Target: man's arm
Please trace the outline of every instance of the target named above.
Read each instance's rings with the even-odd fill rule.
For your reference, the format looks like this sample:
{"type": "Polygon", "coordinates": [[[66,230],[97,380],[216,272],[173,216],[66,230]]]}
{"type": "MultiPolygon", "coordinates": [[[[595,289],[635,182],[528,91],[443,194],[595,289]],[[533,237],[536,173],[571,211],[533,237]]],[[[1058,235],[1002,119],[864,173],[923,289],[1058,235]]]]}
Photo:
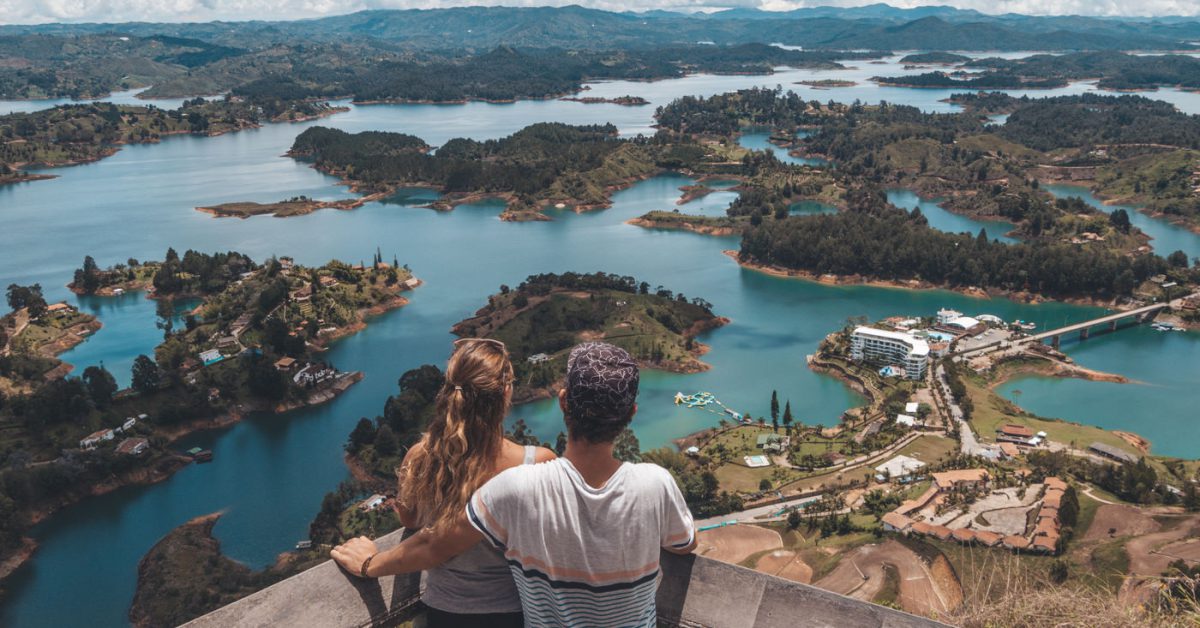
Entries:
{"type": "Polygon", "coordinates": [[[426,529],[407,539],[394,548],[379,552],[374,542],[364,537],[355,538],[333,549],[330,555],[338,564],[353,575],[373,578],[417,572],[433,568],[462,553],[484,538],[482,534],[471,526],[464,515],[457,518],[454,524],[441,531],[436,532],[426,529]],[[369,558],[370,562],[364,575],[362,567],[369,558]]]}
{"type": "Polygon", "coordinates": [[[677,546],[664,546],[662,549],[673,554],[684,555],[692,553],[696,548],[698,544],[697,534],[694,526],[691,533],[691,542],[686,545],[681,547],[677,546]]]}

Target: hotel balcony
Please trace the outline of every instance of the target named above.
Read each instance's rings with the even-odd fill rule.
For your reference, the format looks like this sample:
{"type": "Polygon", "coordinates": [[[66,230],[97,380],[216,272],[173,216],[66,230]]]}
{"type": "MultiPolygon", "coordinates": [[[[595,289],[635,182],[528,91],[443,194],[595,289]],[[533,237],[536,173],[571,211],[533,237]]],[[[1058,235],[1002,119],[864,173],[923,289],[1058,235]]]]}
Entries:
{"type": "MultiPolygon", "coordinates": [[[[848,628],[929,628],[945,624],[696,555],[683,557],[665,553],[662,557],[662,577],[657,597],[660,627],[760,628],[811,627],[848,628]]],[[[280,626],[335,628],[395,626],[411,618],[419,593],[419,577],[409,576],[366,581],[349,576],[329,561],[185,624],[187,628],[240,628],[280,626]]],[[[401,530],[376,540],[383,549],[400,542],[401,530]]]]}

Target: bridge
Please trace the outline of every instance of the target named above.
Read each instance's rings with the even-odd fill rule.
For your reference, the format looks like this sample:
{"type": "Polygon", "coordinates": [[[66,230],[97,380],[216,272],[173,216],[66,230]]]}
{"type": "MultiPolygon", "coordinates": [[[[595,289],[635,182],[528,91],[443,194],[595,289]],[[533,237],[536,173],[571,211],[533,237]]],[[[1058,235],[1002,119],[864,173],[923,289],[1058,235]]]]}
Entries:
{"type": "Polygon", "coordinates": [[[1130,310],[1120,311],[1083,322],[1068,325],[1026,337],[1016,343],[1039,343],[1049,339],[1055,348],[1059,346],[1062,336],[1073,333],[1078,332],[1081,340],[1089,338],[1090,328],[1099,325],[1108,325],[1108,331],[1115,331],[1119,321],[1130,317],[1137,323],[1142,323],[1153,319],[1159,312],[1172,306],[1171,301],[1153,304],[1130,310]]]}

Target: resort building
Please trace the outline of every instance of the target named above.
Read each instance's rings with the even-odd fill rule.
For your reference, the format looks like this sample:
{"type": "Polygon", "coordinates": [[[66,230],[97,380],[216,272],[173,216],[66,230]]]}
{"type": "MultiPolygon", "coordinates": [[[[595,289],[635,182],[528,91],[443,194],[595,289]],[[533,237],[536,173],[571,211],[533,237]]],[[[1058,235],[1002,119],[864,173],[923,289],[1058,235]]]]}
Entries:
{"type": "Polygon", "coordinates": [[[104,441],[111,441],[115,436],[115,432],[111,429],[102,429],[91,434],[80,441],[80,449],[93,449],[100,443],[104,441]]]}
{"type": "Polygon", "coordinates": [[[926,464],[919,460],[903,455],[899,455],[875,468],[876,473],[875,478],[881,482],[891,479],[901,480],[906,479],[919,472],[926,464]]]}
{"type": "Polygon", "coordinates": [[[913,521],[907,516],[894,512],[888,512],[882,516],[881,520],[884,531],[906,533],[913,528],[913,521]]]}
{"type": "Polygon", "coordinates": [[[963,313],[955,310],[943,308],[937,312],[937,323],[940,325],[944,325],[955,319],[962,317],[963,313]]]}
{"type": "Polygon", "coordinates": [[[895,365],[903,368],[905,378],[913,380],[924,379],[929,359],[929,347],[926,341],[905,333],[860,326],[852,333],[850,355],[851,359],[859,362],[863,361],[887,365],[895,365]]]}
{"type": "Polygon", "coordinates": [[[989,478],[988,472],[984,469],[965,469],[933,473],[934,485],[941,492],[963,487],[972,488],[985,488],[989,478]]]}
{"type": "Polygon", "coordinates": [[[1093,442],[1088,448],[1091,452],[1099,455],[1102,457],[1118,462],[1137,463],[1138,457],[1118,448],[1099,442],[1093,442]]]}

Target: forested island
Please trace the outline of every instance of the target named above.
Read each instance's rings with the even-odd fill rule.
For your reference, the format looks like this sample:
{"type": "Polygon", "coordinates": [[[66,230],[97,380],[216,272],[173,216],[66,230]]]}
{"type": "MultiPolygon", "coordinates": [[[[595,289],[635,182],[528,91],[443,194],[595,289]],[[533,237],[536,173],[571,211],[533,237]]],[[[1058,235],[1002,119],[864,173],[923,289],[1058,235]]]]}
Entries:
{"type": "Polygon", "coordinates": [[[959,54],[947,52],[937,51],[933,52],[909,54],[901,58],[900,62],[907,65],[957,65],[971,61],[971,57],[959,54]]]}
{"type": "Polygon", "coordinates": [[[441,209],[487,197],[501,197],[509,203],[502,217],[507,220],[545,219],[540,209],[560,203],[578,211],[607,207],[611,192],[657,172],[674,158],[696,158],[686,151],[656,144],[646,139],[618,140],[615,125],[572,126],[558,123],[538,123],[499,140],[452,139],[431,155],[422,139],[398,133],[368,132],[355,134],[313,126],[297,137],[289,154],[298,158],[311,159],[317,169],[346,179],[355,191],[378,194],[408,186],[434,187],[445,195],[432,206],[441,209]]]}
{"type": "Polygon", "coordinates": [[[24,460],[31,464],[6,465],[0,477],[0,550],[6,556],[29,546],[23,530],[67,504],[129,484],[160,481],[192,459],[169,448],[173,441],[195,430],[229,425],[252,411],[278,412],[328,401],[362,378],[358,372],[342,372],[319,356],[323,347],[333,340],[364,328],[367,317],[407,303],[401,293],[419,284],[405,268],[384,262],[377,252],[371,266],[333,261],[321,267],[302,267],[285,257],[260,264],[237,252],[210,254],[169,250],[161,263],[136,260],[102,270],[89,256],[77,272],[71,289],[84,294],[115,294],[115,286],[146,290],[158,303],[159,326],[165,337],[152,356],[140,355],[133,364],[130,388],[120,390],[113,375],[102,366],[89,366],[80,377],[67,376],[30,336],[45,337],[51,329],[69,333],[92,320],[64,304],[46,306],[37,286],[9,286],[11,313],[0,330],[19,329],[0,357],[0,461],[24,460]],[[186,301],[200,300],[200,304],[181,313],[176,309],[186,301]],[[20,327],[31,313],[37,322],[20,327]]]}
{"type": "Polygon", "coordinates": [[[621,346],[645,367],[684,373],[699,372],[709,368],[698,359],[707,349],[695,340],[697,335],[725,324],[727,320],[713,314],[709,303],[699,298],[690,299],[660,286],[652,290],[650,285],[632,278],[601,273],[589,274],[564,273],[532,275],[513,289],[503,285],[474,316],[456,324],[452,332],[462,337],[485,337],[505,342],[513,358],[517,384],[514,397],[519,403],[547,396],[565,372],[566,359],[570,348],[585,340],[601,340],[621,346]]]}
{"type": "Polygon", "coordinates": [[[1163,87],[1200,89],[1200,60],[1193,56],[1176,54],[1156,55],[1137,55],[1114,51],[1069,52],[1061,55],[1042,54],[1016,59],[993,57],[974,59],[943,53],[931,53],[906,57],[902,61],[908,64],[912,58],[932,58],[946,60],[925,63],[942,63],[980,71],[976,74],[935,72],[915,76],[875,77],[883,85],[911,87],[983,89],[1042,89],[1063,87],[1072,81],[1094,80],[1101,89],[1124,91],[1154,90],[1163,87]]]}
{"type": "Polygon", "coordinates": [[[256,127],[267,121],[275,122],[311,119],[346,110],[316,102],[293,102],[265,108],[261,102],[232,98],[209,100],[198,98],[185,102],[179,109],[165,110],[153,106],[121,105],[98,103],[82,105],[64,105],[31,113],[16,113],[0,116],[0,184],[49,177],[20,172],[20,168],[66,166],[95,161],[114,154],[121,145],[157,142],[168,136],[186,134],[211,136],[256,127]]]}

